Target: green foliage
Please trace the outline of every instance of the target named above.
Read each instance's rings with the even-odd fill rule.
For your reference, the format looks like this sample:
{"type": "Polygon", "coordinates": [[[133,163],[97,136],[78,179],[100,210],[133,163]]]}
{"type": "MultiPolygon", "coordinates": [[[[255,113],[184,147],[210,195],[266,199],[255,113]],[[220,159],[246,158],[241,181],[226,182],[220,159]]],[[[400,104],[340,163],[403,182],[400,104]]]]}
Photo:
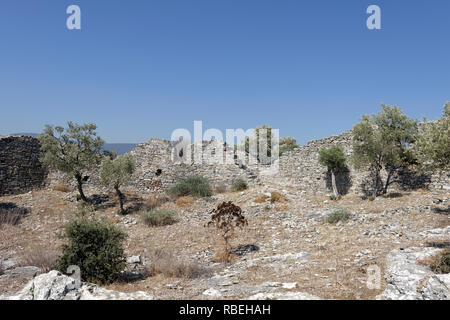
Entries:
{"type": "Polygon", "coordinates": [[[328,167],[329,170],[331,170],[332,179],[333,197],[335,200],[339,200],[339,192],[337,188],[335,172],[340,168],[344,167],[346,164],[347,158],[344,151],[342,147],[338,145],[333,145],[327,148],[324,147],[320,149],[319,154],[319,163],[324,166],[328,167]]]}
{"type": "MultiPolygon", "coordinates": [[[[272,127],[264,124],[264,125],[256,127],[253,135],[245,138],[244,145],[244,149],[247,154],[251,154],[256,157],[259,162],[264,164],[268,164],[272,161],[272,157],[274,158],[279,155],[272,154],[272,150],[276,147],[272,145],[274,136],[272,127]],[[261,152],[266,148],[267,152],[265,155],[261,152]],[[265,139],[260,139],[260,138],[265,136],[265,139]],[[266,130],[264,135],[263,130],[266,130]]],[[[292,150],[299,147],[295,139],[291,137],[284,137],[280,139],[277,145],[279,154],[280,157],[284,153],[292,150]]],[[[235,151],[239,148],[235,145],[235,151]]]]}
{"type": "Polygon", "coordinates": [[[233,191],[242,191],[247,189],[248,187],[247,182],[244,180],[240,178],[233,181],[232,188],[233,191]]]}
{"type": "Polygon", "coordinates": [[[299,146],[294,138],[290,137],[282,137],[284,138],[280,138],[279,145],[279,151],[280,157],[283,153],[294,150],[295,148],[299,148],[299,146]]]}
{"type": "Polygon", "coordinates": [[[146,225],[153,226],[161,226],[168,225],[172,224],[176,222],[175,218],[176,212],[172,210],[164,209],[152,209],[154,210],[144,211],[141,213],[142,220],[146,225]]]}
{"type": "Polygon", "coordinates": [[[264,125],[256,127],[254,131],[254,136],[246,137],[245,142],[245,152],[252,155],[256,157],[259,162],[266,164],[270,163],[272,155],[272,127],[264,124],[264,125]],[[263,153],[264,149],[266,149],[266,154],[263,153]],[[256,148],[256,150],[251,150],[252,148],[256,148]],[[266,139],[260,139],[265,138],[266,139]]]}
{"type": "Polygon", "coordinates": [[[448,246],[430,266],[431,268],[435,273],[446,274],[450,273],[450,249],[448,246]]]}
{"type": "Polygon", "coordinates": [[[330,224],[335,224],[339,222],[340,221],[344,222],[348,220],[349,219],[351,215],[349,211],[343,208],[338,208],[328,215],[327,220],[330,224]]]}
{"type": "Polygon", "coordinates": [[[380,186],[380,172],[384,167],[388,173],[388,177],[384,185],[383,192],[386,193],[393,174],[400,168],[406,165],[413,160],[410,146],[414,141],[417,131],[417,121],[413,120],[406,116],[400,108],[383,105],[380,113],[371,116],[363,115],[361,122],[355,125],[353,129],[353,153],[352,157],[353,163],[356,169],[367,168],[370,170],[373,184],[373,196],[376,197],[380,186]]]}
{"type": "Polygon", "coordinates": [[[129,181],[131,177],[135,170],[135,163],[133,158],[130,154],[126,154],[115,158],[113,161],[111,158],[107,157],[104,158],[101,164],[100,175],[102,182],[106,185],[114,187],[119,187],[129,181]]]}
{"type": "Polygon", "coordinates": [[[116,192],[119,199],[120,213],[124,213],[125,211],[123,206],[124,204],[125,197],[121,191],[120,192],[120,187],[125,183],[129,181],[131,177],[135,170],[135,163],[133,157],[129,154],[125,154],[125,155],[112,159],[109,157],[105,157],[101,163],[100,174],[101,179],[102,183],[106,185],[114,188],[116,192]]]}
{"type": "Polygon", "coordinates": [[[319,160],[320,164],[329,168],[330,169],[334,170],[342,167],[345,166],[346,162],[346,156],[344,151],[342,147],[338,145],[333,145],[327,148],[324,147],[320,149],[319,154],[319,160]]]}
{"type": "Polygon", "coordinates": [[[87,201],[82,189],[83,179],[83,174],[88,170],[93,168],[101,162],[101,149],[104,143],[102,139],[96,135],[96,124],[90,124],[78,125],[68,121],[67,128],[49,126],[47,124],[42,134],[38,138],[41,144],[41,149],[44,154],[42,162],[48,166],[76,178],[81,199],[87,201]]]}
{"type": "Polygon", "coordinates": [[[68,223],[65,227],[65,234],[68,239],[68,244],[63,245],[62,250],[63,253],[58,262],[57,269],[62,272],[65,273],[70,265],[76,265],[81,269],[81,280],[99,284],[110,283],[117,279],[119,272],[123,270],[126,265],[123,248],[123,242],[126,238],[126,234],[118,228],[104,221],[89,218],[78,218],[68,223]]]}
{"type": "Polygon", "coordinates": [[[211,188],[209,182],[205,178],[198,176],[189,177],[184,179],[171,188],[169,191],[173,196],[178,197],[184,196],[203,197],[210,197],[212,194],[211,188]]]}
{"type": "Polygon", "coordinates": [[[450,167],[450,104],[448,101],[444,107],[443,117],[434,122],[428,122],[422,127],[416,141],[416,148],[419,160],[423,167],[433,170],[448,170],[450,167]]]}

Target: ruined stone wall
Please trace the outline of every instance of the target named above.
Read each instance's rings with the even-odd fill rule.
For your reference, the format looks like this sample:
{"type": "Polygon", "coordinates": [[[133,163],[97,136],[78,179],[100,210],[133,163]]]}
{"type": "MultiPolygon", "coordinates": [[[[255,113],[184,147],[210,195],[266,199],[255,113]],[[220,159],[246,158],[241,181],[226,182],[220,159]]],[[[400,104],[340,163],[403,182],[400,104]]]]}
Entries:
{"type": "MultiPolygon", "coordinates": [[[[320,148],[336,144],[342,145],[349,158],[352,152],[352,131],[347,131],[341,134],[322,139],[312,141],[305,145],[282,155],[278,161],[278,170],[266,175],[267,167],[249,164],[248,158],[236,156],[233,147],[227,147],[223,142],[217,141],[204,142],[191,145],[174,144],[168,141],[154,138],[137,146],[131,153],[136,161],[136,170],[130,182],[124,186],[125,190],[133,190],[144,193],[167,191],[172,186],[182,179],[190,176],[199,175],[208,179],[213,187],[224,186],[229,187],[235,179],[242,178],[247,181],[250,186],[265,184],[281,188],[292,188],[298,191],[310,194],[331,194],[331,176],[326,167],[319,164],[318,159],[320,148]]],[[[390,186],[390,190],[406,190],[422,188],[428,188],[432,190],[450,190],[450,179],[449,172],[437,173],[433,175],[421,174],[404,170],[399,177],[399,181],[390,186]]],[[[348,167],[337,173],[337,186],[341,193],[353,193],[360,194],[370,192],[370,180],[366,171],[356,171],[349,162],[348,167]]],[[[98,169],[89,174],[90,178],[86,185],[87,191],[90,188],[106,190],[100,183],[98,177],[98,169]]],[[[382,172],[383,180],[387,173],[382,172]]],[[[53,179],[53,173],[49,180],[53,179]]]]}
{"type": "Polygon", "coordinates": [[[0,136],[0,195],[7,194],[16,194],[26,192],[44,185],[47,174],[46,170],[39,160],[40,156],[40,142],[35,138],[24,136],[0,136]]]}
{"type": "MultiPolygon", "coordinates": [[[[276,183],[282,186],[291,187],[309,194],[330,194],[331,190],[331,173],[323,166],[318,162],[319,154],[319,150],[323,147],[328,147],[334,144],[341,145],[349,159],[347,167],[339,171],[336,176],[336,180],[338,189],[341,193],[354,193],[358,194],[370,192],[371,188],[370,178],[367,171],[362,170],[358,171],[353,168],[350,159],[353,150],[352,145],[352,131],[347,131],[341,134],[322,139],[311,141],[306,145],[284,154],[279,158],[279,175],[264,177],[262,181],[267,182],[276,183]]],[[[426,173],[419,173],[405,169],[400,171],[398,176],[389,188],[392,190],[407,190],[425,188],[432,190],[450,190],[450,172],[441,172],[432,174],[426,173]]],[[[381,175],[384,180],[386,177],[386,172],[382,171],[381,175]]]]}
{"type": "Polygon", "coordinates": [[[202,176],[208,179],[213,187],[217,187],[223,185],[229,187],[234,180],[238,178],[243,178],[246,180],[251,180],[256,178],[251,171],[245,169],[234,161],[234,152],[229,148],[225,148],[222,142],[205,142],[195,145],[191,145],[186,148],[176,148],[173,144],[168,141],[154,138],[137,146],[131,153],[136,160],[136,171],[133,176],[129,185],[141,191],[146,192],[161,191],[166,190],[183,178],[196,175],[202,176]],[[196,147],[201,148],[202,153],[192,152],[196,147]],[[199,154],[203,155],[201,161],[193,157],[199,154]],[[180,158],[180,152],[184,153],[180,158]]]}

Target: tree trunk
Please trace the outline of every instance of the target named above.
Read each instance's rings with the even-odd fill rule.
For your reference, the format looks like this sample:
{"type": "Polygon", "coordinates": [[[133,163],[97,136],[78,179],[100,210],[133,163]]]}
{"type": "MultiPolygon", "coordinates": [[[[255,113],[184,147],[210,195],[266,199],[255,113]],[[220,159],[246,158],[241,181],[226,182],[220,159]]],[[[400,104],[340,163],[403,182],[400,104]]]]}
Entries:
{"type": "Polygon", "coordinates": [[[378,196],[378,192],[379,180],[380,170],[377,168],[375,168],[375,180],[373,194],[373,198],[376,198],[378,196]]]}
{"type": "Polygon", "coordinates": [[[332,186],[334,196],[336,200],[338,199],[339,195],[338,190],[336,185],[336,181],[335,172],[334,170],[331,170],[332,186]]]}
{"type": "Polygon", "coordinates": [[[393,170],[391,169],[387,171],[389,172],[388,173],[385,185],[383,189],[383,194],[387,194],[387,192],[390,182],[393,172],[393,170]]]}
{"type": "Polygon", "coordinates": [[[82,184],[82,177],[80,173],[74,174],[77,181],[77,186],[80,197],[82,200],[83,201],[87,203],[88,202],[89,202],[83,191],[82,184]]]}
{"type": "Polygon", "coordinates": [[[114,186],[116,192],[119,199],[120,213],[123,214],[124,212],[124,203],[125,197],[121,191],[120,190],[118,185],[114,186]]]}

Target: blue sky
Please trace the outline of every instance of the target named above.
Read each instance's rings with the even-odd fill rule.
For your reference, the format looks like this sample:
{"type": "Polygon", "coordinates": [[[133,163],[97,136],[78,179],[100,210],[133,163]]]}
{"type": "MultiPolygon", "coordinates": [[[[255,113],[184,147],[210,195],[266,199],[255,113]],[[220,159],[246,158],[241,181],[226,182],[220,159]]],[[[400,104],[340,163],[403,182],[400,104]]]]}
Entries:
{"type": "Polygon", "coordinates": [[[264,122],[280,129],[280,136],[293,136],[302,144],[309,140],[328,136],[351,128],[363,113],[377,113],[381,103],[401,106],[409,116],[420,119],[424,116],[433,119],[440,116],[444,103],[450,99],[450,0],[425,1],[331,0],[110,0],[2,0],[0,4],[0,134],[19,132],[40,132],[46,123],[60,125],[70,120],[80,123],[93,122],[97,124],[100,135],[109,142],[142,142],[152,137],[169,138],[175,128],[185,128],[193,132],[193,120],[202,120],[204,128],[252,128],[264,122]],[[66,29],[66,8],[72,4],[80,5],[82,12],[82,31],[66,29]],[[366,26],[366,8],[372,4],[380,5],[382,12],[382,30],[368,30],[366,26]]]}

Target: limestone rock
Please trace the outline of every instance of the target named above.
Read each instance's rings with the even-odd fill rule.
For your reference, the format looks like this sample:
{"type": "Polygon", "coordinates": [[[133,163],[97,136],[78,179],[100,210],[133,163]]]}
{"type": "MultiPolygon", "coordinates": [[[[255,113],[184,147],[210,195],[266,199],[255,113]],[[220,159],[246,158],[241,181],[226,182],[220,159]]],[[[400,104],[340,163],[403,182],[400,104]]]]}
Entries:
{"type": "Polygon", "coordinates": [[[402,250],[400,249],[394,250],[387,256],[386,277],[387,285],[385,291],[377,298],[381,300],[427,300],[431,299],[450,300],[450,274],[442,275],[437,275],[433,273],[429,267],[419,264],[417,261],[433,256],[439,253],[442,249],[432,248],[407,248],[402,250]]]}
{"type": "Polygon", "coordinates": [[[19,292],[15,295],[11,296],[0,296],[0,300],[152,300],[153,297],[144,292],[124,293],[105,289],[95,285],[86,283],[82,283],[77,286],[75,279],[64,275],[57,271],[52,271],[48,273],[40,275],[32,280],[19,292]]]}

